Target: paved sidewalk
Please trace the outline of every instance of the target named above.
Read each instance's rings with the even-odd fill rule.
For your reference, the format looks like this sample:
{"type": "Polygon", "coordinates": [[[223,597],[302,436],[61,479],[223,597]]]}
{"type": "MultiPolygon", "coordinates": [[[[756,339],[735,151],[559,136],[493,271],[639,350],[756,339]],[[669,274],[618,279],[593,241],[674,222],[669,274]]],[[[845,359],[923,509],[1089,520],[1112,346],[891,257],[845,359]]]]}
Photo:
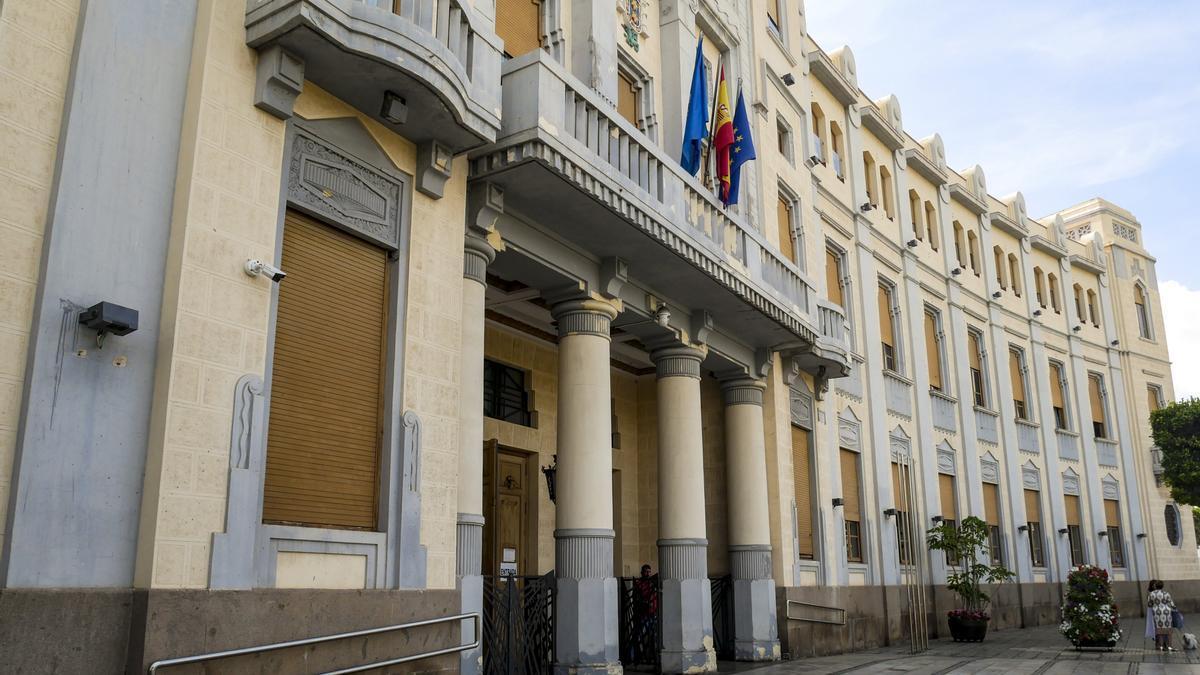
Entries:
{"type": "MultiPolygon", "coordinates": [[[[836,656],[790,661],[754,669],[755,675],[839,675],[843,673],[858,675],[893,674],[922,675],[1065,675],[1076,673],[1091,675],[1167,675],[1200,674],[1200,651],[1182,651],[1167,653],[1155,651],[1153,641],[1144,639],[1144,618],[1122,620],[1123,640],[1113,652],[1076,651],[1059,632],[1056,625],[991,632],[982,644],[956,643],[948,639],[932,640],[928,651],[918,655],[908,654],[906,645],[836,656]]],[[[1188,616],[1187,626],[1200,626],[1200,616],[1188,616]]],[[[1177,632],[1174,647],[1182,649],[1177,632]]]]}

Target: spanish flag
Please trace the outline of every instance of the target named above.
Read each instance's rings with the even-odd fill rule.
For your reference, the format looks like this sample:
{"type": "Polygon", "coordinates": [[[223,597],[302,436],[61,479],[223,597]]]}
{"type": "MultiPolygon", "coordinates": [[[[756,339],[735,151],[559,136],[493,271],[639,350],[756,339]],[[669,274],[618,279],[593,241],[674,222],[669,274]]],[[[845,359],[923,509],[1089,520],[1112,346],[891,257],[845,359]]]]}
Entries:
{"type": "Polygon", "coordinates": [[[730,149],[735,140],[732,111],[730,104],[724,68],[722,64],[715,92],[715,110],[713,140],[716,162],[716,175],[720,184],[720,196],[723,202],[727,200],[730,184],[730,149]]]}

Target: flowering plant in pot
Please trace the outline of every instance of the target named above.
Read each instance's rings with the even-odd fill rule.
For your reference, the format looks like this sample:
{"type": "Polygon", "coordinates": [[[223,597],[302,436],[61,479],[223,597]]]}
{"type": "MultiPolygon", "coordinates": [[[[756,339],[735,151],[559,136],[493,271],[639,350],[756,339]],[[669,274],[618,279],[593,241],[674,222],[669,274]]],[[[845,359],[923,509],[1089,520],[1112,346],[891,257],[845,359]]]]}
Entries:
{"type": "Polygon", "coordinates": [[[1082,565],[1072,569],[1069,574],[1060,632],[1078,648],[1096,647],[1112,649],[1121,637],[1118,609],[1114,601],[1108,574],[1105,569],[1089,565],[1082,565]]]}
{"type": "Polygon", "coordinates": [[[971,516],[956,524],[944,521],[929,530],[926,543],[930,549],[944,551],[951,566],[947,579],[947,587],[957,595],[960,606],[946,613],[951,635],[955,641],[979,642],[985,638],[989,619],[990,596],[981,586],[985,583],[1001,583],[1013,578],[1014,574],[1001,564],[991,564],[990,556],[985,558],[989,542],[989,525],[977,517],[971,516]]]}

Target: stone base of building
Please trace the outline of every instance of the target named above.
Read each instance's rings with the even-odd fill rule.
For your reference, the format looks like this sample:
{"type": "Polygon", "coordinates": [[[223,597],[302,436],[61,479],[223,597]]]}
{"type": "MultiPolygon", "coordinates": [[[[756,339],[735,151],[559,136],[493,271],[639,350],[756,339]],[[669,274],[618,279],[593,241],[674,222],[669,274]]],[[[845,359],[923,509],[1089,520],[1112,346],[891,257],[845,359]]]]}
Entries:
{"type": "MultiPolygon", "coordinates": [[[[2,589],[0,599],[0,672],[46,672],[144,673],[156,660],[333,634],[459,613],[460,598],[458,590],[337,590],[271,589],[239,591],[92,589],[47,590],[41,589],[2,589]]],[[[221,661],[221,668],[230,672],[307,672],[332,670],[452,646],[461,638],[458,624],[442,624],[405,631],[221,661]]],[[[388,672],[458,672],[459,664],[457,653],[420,661],[388,672]]]]}
{"type": "Polygon", "coordinates": [[[713,640],[711,592],[711,582],[706,578],[692,579],[663,579],[661,612],[663,649],[660,656],[663,673],[711,672],[716,670],[716,657],[713,640]]]}
{"type": "Polygon", "coordinates": [[[620,673],[618,624],[619,616],[617,579],[611,577],[603,578],[570,579],[561,577],[556,580],[557,586],[555,606],[556,658],[554,673],[564,675],[607,673],[620,673]]]}
{"type": "Polygon", "coordinates": [[[774,661],[782,658],[778,637],[775,582],[771,579],[735,579],[733,583],[733,598],[735,649],[735,658],[739,661],[774,661]]]}

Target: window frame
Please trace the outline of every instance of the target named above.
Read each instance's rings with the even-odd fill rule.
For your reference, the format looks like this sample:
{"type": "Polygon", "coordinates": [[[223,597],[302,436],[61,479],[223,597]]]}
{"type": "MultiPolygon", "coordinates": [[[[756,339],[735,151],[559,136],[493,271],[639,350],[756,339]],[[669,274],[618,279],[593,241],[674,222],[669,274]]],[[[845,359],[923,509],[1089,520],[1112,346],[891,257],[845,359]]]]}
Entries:
{"type": "Polygon", "coordinates": [[[1093,430],[1093,437],[1098,440],[1113,441],[1112,437],[1108,435],[1111,431],[1111,417],[1109,411],[1108,394],[1102,373],[1088,372],[1089,384],[1089,405],[1093,430]],[[1093,381],[1097,382],[1098,392],[1098,399],[1102,420],[1097,421],[1090,397],[1090,388],[1093,381]]]}
{"type": "Polygon", "coordinates": [[[535,412],[532,405],[533,393],[530,388],[531,372],[527,369],[512,365],[499,360],[484,357],[484,388],[483,411],[484,418],[531,428],[536,428],[535,419],[535,412]],[[488,391],[491,390],[493,394],[492,399],[498,407],[503,398],[502,393],[505,389],[502,382],[498,389],[496,381],[503,381],[507,373],[519,373],[521,382],[520,399],[521,410],[517,413],[522,421],[516,421],[507,417],[499,416],[490,413],[503,411],[496,407],[492,410],[488,410],[488,391]]]}
{"type": "Polygon", "coordinates": [[[896,285],[881,275],[878,282],[880,291],[887,297],[888,322],[890,326],[893,345],[887,345],[882,338],[882,323],[885,317],[880,316],[881,326],[881,332],[880,343],[883,369],[903,377],[905,364],[903,358],[902,334],[900,316],[901,308],[899,304],[898,289],[896,285]],[[885,347],[891,347],[890,354],[885,347]]]}
{"type": "MultiPolygon", "coordinates": [[[[940,310],[932,305],[924,304],[924,317],[931,318],[934,331],[932,338],[934,342],[933,346],[938,358],[939,377],[941,384],[940,388],[934,388],[931,380],[930,389],[946,396],[952,396],[946,356],[946,344],[944,329],[940,310]]],[[[930,336],[926,336],[927,341],[930,336]]]]}
{"type": "Polygon", "coordinates": [[[980,408],[989,409],[990,394],[988,384],[987,370],[988,366],[987,357],[987,352],[982,331],[968,326],[967,336],[968,334],[967,345],[969,351],[972,336],[975,336],[979,366],[978,370],[970,366],[970,353],[968,353],[968,364],[972,381],[972,392],[974,405],[980,408]]]}
{"type": "Polygon", "coordinates": [[[795,166],[794,151],[794,138],[792,128],[784,116],[776,114],[776,121],[777,148],[782,156],[786,159],[789,164],[795,166]]]}
{"type": "Polygon", "coordinates": [[[800,211],[801,205],[800,198],[781,181],[777,185],[777,198],[779,203],[786,204],[788,217],[787,230],[790,238],[788,244],[791,248],[791,256],[784,247],[784,242],[780,242],[779,249],[786,259],[803,272],[807,272],[806,265],[806,252],[804,246],[803,235],[800,225],[800,211]]]}
{"type": "MultiPolygon", "coordinates": [[[[1021,421],[1032,422],[1030,399],[1030,392],[1027,362],[1025,352],[1021,347],[1009,344],[1009,351],[1010,360],[1015,358],[1018,377],[1019,382],[1012,384],[1021,386],[1021,399],[1017,399],[1015,390],[1013,395],[1014,410],[1016,419],[1021,421]]],[[[1012,362],[1009,367],[1012,368],[1012,362]]]]}
{"type": "Polygon", "coordinates": [[[1056,368],[1058,372],[1058,379],[1063,407],[1057,409],[1053,404],[1053,395],[1051,399],[1051,407],[1055,414],[1056,430],[1072,432],[1071,418],[1069,404],[1069,384],[1064,363],[1050,358],[1048,362],[1048,371],[1047,375],[1053,388],[1054,382],[1053,378],[1056,368]],[[1059,417],[1060,413],[1062,425],[1059,425],[1059,417]]]}
{"type": "Polygon", "coordinates": [[[1155,341],[1155,336],[1153,325],[1152,314],[1149,305],[1149,293],[1145,286],[1139,281],[1134,283],[1134,298],[1135,314],[1138,325],[1139,337],[1146,340],[1155,341]],[[1141,297],[1141,302],[1138,302],[1139,296],[1141,297]]]}

